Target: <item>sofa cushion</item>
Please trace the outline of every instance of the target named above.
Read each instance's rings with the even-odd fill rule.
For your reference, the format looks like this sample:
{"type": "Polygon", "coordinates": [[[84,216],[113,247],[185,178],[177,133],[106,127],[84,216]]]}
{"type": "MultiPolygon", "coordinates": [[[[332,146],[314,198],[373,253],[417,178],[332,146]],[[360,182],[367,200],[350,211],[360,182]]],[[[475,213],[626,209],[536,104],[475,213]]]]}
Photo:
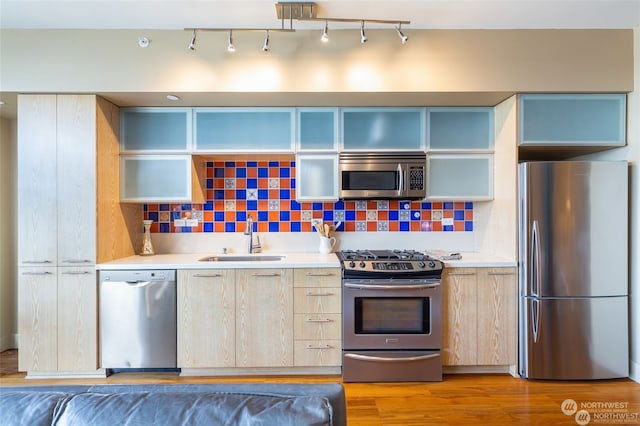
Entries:
{"type": "Polygon", "coordinates": [[[54,415],[54,424],[67,425],[81,424],[102,425],[130,425],[151,424],[196,425],[202,424],[211,425],[332,425],[332,406],[326,398],[315,396],[296,396],[292,397],[271,395],[215,392],[191,393],[170,392],[80,393],[69,397],[65,403],[58,406],[54,415]]]}
{"type": "Polygon", "coordinates": [[[54,411],[57,405],[66,398],[69,394],[65,392],[38,392],[14,390],[8,392],[4,391],[0,392],[0,424],[5,425],[27,425],[31,426],[42,425],[49,425],[54,414],[54,411]]]}

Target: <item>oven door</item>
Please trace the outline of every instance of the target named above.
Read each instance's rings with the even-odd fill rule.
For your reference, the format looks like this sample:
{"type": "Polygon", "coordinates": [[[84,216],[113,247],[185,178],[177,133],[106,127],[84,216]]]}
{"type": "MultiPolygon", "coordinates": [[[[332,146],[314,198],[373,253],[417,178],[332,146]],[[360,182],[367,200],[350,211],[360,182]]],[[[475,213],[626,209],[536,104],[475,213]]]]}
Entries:
{"type": "Polygon", "coordinates": [[[340,164],[340,198],[345,199],[384,198],[397,198],[405,195],[404,184],[404,172],[401,164],[383,162],[381,163],[360,163],[340,164]]]}
{"type": "Polygon", "coordinates": [[[439,350],[441,346],[441,290],[440,281],[426,280],[345,280],[343,284],[343,346],[345,350],[423,350],[428,349],[439,350]]]}

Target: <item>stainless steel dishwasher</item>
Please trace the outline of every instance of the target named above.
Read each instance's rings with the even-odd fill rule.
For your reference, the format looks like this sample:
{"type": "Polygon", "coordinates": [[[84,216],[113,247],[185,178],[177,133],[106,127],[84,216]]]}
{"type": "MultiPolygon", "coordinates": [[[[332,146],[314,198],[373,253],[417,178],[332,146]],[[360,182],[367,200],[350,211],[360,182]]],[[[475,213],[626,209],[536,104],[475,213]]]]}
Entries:
{"type": "Polygon", "coordinates": [[[101,359],[101,367],[108,369],[176,368],[176,270],[119,270],[117,271],[99,271],[99,300],[101,359]]]}

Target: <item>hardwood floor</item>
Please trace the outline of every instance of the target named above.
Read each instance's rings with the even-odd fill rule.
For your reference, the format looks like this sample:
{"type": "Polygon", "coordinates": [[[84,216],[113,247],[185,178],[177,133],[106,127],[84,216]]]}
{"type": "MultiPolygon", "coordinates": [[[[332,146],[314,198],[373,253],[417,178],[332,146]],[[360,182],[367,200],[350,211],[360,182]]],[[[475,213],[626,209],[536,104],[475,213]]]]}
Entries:
{"type": "MultiPolygon", "coordinates": [[[[485,375],[458,374],[445,376],[443,382],[414,383],[344,383],[347,400],[347,412],[349,425],[508,425],[578,425],[574,416],[564,415],[561,408],[564,400],[571,399],[577,403],[578,409],[585,408],[590,414],[590,424],[640,424],[640,384],[626,379],[617,380],[569,382],[535,381],[514,378],[508,375],[485,375]]],[[[120,373],[111,375],[105,379],[25,379],[25,374],[17,371],[17,350],[11,350],[0,353],[0,386],[16,385],[114,383],[199,383],[222,382],[300,382],[311,383],[341,381],[340,376],[270,377],[181,377],[174,373],[120,373]]]]}

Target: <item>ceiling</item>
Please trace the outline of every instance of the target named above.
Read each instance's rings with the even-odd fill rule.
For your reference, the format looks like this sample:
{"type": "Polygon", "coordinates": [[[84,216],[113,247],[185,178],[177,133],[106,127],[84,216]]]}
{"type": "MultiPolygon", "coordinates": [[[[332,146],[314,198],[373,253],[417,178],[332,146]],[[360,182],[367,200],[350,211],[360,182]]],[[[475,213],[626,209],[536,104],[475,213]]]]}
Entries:
{"type": "MultiPolygon", "coordinates": [[[[483,29],[616,28],[614,29],[640,27],[640,0],[402,0],[386,1],[364,0],[319,0],[313,3],[318,17],[403,20],[412,22],[405,28],[420,29],[483,29]]],[[[282,24],[276,17],[275,0],[0,0],[0,28],[25,29],[179,29],[197,27],[241,27],[274,28],[282,24]]],[[[297,29],[311,28],[311,23],[300,22],[293,25],[297,29]]]]}
{"type": "MultiPolygon", "coordinates": [[[[390,0],[386,1],[366,0],[317,0],[313,6],[317,17],[353,19],[411,21],[403,25],[404,29],[616,29],[640,28],[640,0],[390,0]]],[[[135,29],[180,30],[188,28],[277,28],[290,25],[297,30],[317,29],[319,23],[301,21],[283,22],[278,19],[275,0],[0,0],[0,29],[135,29]]],[[[5,103],[0,110],[0,117],[15,117],[15,93],[0,93],[5,103]]],[[[133,94],[117,94],[123,103],[145,104],[140,93],[136,99],[127,99],[133,94]]],[[[353,23],[332,23],[332,28],[353,27],[353,23]]],[[[191,99],[194,104],[203,103],[207,100],[191,99]]],[[[294,0],[293,3],[304,3],[304,0],[294,0]]],[[[381,27],[374,23],[366,27],[381,27]]]]}

